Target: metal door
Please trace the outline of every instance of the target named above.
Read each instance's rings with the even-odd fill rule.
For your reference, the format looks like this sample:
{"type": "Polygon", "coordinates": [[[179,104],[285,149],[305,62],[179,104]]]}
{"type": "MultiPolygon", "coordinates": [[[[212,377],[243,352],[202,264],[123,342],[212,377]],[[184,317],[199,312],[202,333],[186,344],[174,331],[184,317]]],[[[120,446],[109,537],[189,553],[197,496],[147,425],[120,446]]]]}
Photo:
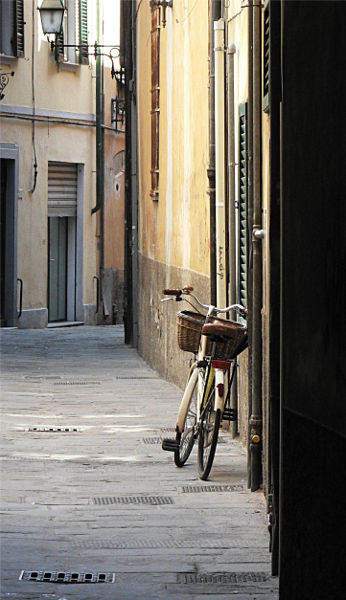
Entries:
{"type": "Polygon", "coordinates": [[[50,322],[67,320],[67,252],[68,230],[68,217],[49,217],[49,300],[48,309],[50,322]]]}

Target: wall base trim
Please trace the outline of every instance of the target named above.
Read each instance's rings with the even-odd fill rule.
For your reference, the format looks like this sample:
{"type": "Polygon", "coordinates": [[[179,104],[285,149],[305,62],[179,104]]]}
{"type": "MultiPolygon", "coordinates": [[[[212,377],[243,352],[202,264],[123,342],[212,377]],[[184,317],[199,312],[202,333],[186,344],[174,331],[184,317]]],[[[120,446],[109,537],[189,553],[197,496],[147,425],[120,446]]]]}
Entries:
{"type": "Polygon", "coordinates": [[[38,309],[23,309],[21,316],[17,321],[17,327],[25,329],[35,329],[46,328],[48,324],[48,308],[42,308],[38,309]]]}

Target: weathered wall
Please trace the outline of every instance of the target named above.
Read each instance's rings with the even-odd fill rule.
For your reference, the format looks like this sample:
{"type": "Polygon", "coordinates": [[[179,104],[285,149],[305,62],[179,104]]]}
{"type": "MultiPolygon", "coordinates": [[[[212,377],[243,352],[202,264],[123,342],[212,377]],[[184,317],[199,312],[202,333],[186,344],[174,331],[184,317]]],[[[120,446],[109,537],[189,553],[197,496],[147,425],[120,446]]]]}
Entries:
{"type": "Polygon", "coordinates": [[[160,262],[151,260],[141,254],[139,259],[140,273],[139,286],[143,300],[140,304],[140,325],[139,350],[145,360],[163,376],[181,387],[185,385],[189,367],[189,359],[194,357],[192,353],[184,352],[179,349],[177,339],[177,332],[176,313],[181,310],[193,310],[190,306],[183,302],[177,302],[173,301],[161,303],[162,291],[168,278],[171,286],[178,289],[186,285],[192,285],[198,292],[199,298],[204,299],[210,296],[210,282],[209,277],[189,270],[166,265],[160,262]]]}
{"type": "Polygon", "coordinates": [[[139,135],[138,155],[139,165],[139,197],[140,305],[139,348],[144,357],[163,374],[181,385],[185,382],[186,365],[186,357],[179,352],[176,343],[175,310],[178,305],[160,304],[161,290],[165,287],[191,284],[202,301],[209,302],[209,204],[207,171],[208,163],[208,2],[174,2],[173,10],[167,8],[167,26],[160,30],[160,175],[158,202],[150,197],[150,150],[151,136],[150,121],[151,99],[150,95],[151,79],[151,20],[149,3],[138,5],[137,25],[138,111],[139,135]]]}

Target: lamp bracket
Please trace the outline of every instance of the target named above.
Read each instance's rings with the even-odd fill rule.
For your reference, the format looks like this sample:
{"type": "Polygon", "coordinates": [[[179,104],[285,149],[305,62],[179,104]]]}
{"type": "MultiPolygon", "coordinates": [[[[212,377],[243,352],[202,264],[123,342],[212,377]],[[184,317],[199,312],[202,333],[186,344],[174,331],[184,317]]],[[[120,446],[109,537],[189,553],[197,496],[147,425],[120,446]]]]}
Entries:
{"type": "Polygon", "coordinates": [[[150,7],[153,8],[156,6],[158,7],[162,7],[163,11],[162,18],[162,25],[164,29],[166,25],[166,9],[169,8],[173,8],[173,0],[150,0],[150,7]]]}

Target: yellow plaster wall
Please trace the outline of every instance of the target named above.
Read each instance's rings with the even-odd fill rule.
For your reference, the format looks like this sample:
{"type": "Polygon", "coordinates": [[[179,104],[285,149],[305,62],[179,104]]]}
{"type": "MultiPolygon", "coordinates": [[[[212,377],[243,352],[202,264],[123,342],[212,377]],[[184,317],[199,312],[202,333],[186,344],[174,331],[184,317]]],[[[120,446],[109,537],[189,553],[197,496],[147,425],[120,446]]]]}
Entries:
{"type": "Polygon", "coordinates": [[[150,196],[151,133],[150,122],[151,94],[151,41],[150,37],[151,17],[149,4],[141,3],[138,9],[137,27],[139,155],[140,248],[142,254],[157,261],[205,274],[209,274],[209,204],[207,171],[208,165],[208,128],[209,124],[208,101],[208,1],[202,0],[175,0],[173,10],[167,8],[167,26],[160,31],[160,179],[158,202],[154,202],[150,196]]]}
{"type": "MultiPolygon", "coordinates": [[[[10,119],[3,117],[1,121],[1,142],[15,144],[19,149],[19,180],[17,236],[18,242],[18,262],[17,275],[24,280],[23,309],[47,308],[48,234],[47,230],[48,208],[47,197],[48,161],[58,161],[84,164],[84,215],[83,258],[84,279],[83,302],[88,305],[95,301],[93,276],[96,272],[96,216],[90,214],[95,202],[95,128],[51,123],[35,123],[35,137],[38,171],[36,190],[32,194],[34,158],[32,140],[32,124],[30,120],[10,119]]],[[[33,107],[32,67],[34,58],[35,104],[37,112],[41,109],[72,113],[88,117],[95,112],[95,93],[94,66],[76,66],[75,72],[59,71],[48,43],[43,36],[36,1],[32,11],[32,2],[26,1],[24,5],[25,35],[25,57],[17,59],[5,58],[1,61],[6,68],[15,72],[5,90],[5,97],[1,104],[11,107],[33,107]],[[33,14],[35,30],[34,55],[32,54],[33,14]]],[[[89,11],[90,29],[92,30],[93,12],[89,11]]]]}

